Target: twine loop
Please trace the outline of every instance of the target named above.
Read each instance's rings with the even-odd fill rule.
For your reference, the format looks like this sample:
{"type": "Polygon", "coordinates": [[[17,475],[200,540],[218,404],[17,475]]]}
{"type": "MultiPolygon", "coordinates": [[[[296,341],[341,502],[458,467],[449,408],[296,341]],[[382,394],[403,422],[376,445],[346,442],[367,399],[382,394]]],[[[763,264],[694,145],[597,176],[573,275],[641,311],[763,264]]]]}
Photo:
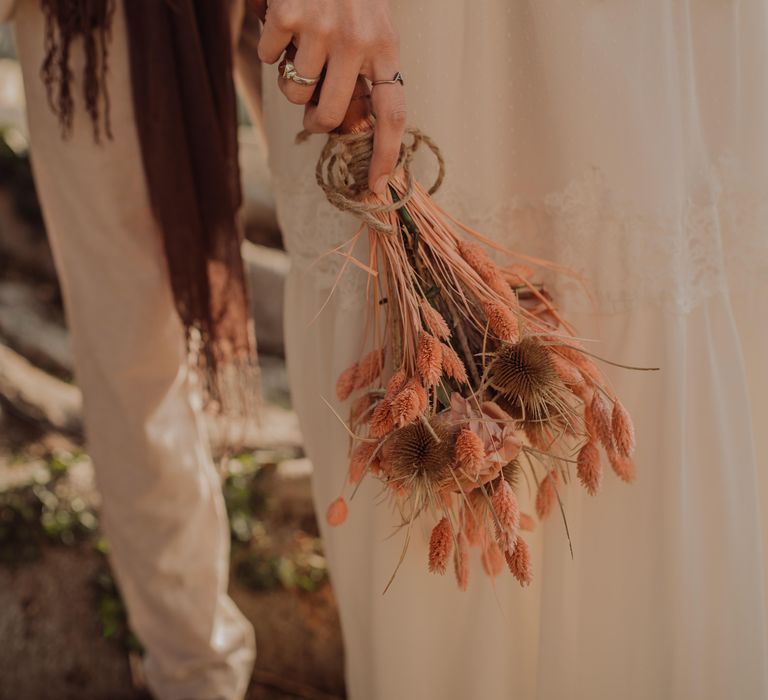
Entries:
{"type": "MultiPolygon", "coordinates": [[[[406,183],[406,190],[400,198],[390,203],[379,203],[363,201],[362,197],[368,190],[368,175],[373,145],[373,129],[367,129],[360,132],[330,135],[319,157],[315,171],[317,183],[324,192],[329,202],[339,210],[352,213],[373,229],[382,233],[392,233],[396,230],[381,216],[401,208],[410,200],[414,191],[414,182],[411,170],[411,164],[414,154],[422,143],[434,154],[438,164],[438,176],[427,193],[434,194],[442,184],[445,173],[445,163],[440,149],[430,137],[418,129],[409,127],[406,132],[411,142],[401,144],[396,169],[402,169],[406,183]]],[[[302,131],[297,137],[297,143],[303,142],[310,134],[302,131]]]]}

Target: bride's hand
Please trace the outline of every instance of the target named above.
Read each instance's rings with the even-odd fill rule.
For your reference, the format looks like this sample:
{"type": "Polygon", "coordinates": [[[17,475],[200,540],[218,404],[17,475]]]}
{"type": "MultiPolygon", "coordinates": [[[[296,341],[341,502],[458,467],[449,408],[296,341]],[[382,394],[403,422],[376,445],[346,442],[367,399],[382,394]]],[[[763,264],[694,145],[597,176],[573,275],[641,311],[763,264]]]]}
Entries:
{"type": "MultiPolygon", "coordinates": [[[[304,129],[314,133],[330,132],[341,124],[350,102],[358,74],[372,80],[390,80],[400,71],[398,35],[392,24],[388,0],[270,0],[258,49],[260,60],[275,64],[291,41],[298,47],[293,63],[299,75],[310,78],[318,77],[325,66],[326,72],[317,104],[309,104],[315,88],[278,77],[280,89],[291,102],[305,105],[304,129]]],[[[369,188],[381,195],[385,192],[387,179],[396,164],[406,120],[406,103],[402,84],[376,86],[372,92],[372,105],[376,118],[373,152],[369,174],[369,188]]]]}

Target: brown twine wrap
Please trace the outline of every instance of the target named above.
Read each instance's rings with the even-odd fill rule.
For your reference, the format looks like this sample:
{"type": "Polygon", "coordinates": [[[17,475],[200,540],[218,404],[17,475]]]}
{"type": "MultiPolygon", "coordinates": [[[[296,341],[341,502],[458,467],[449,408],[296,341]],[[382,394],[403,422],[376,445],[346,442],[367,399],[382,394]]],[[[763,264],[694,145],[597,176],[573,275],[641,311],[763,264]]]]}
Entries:
{"type": "MultiPolygon", "coordinates": [[[[432,194],[439,189],[445,177],[445,162],[439,147],[429,136],[418,129],[410,127],[405,130],[412,142],[401,144],[396,169],[402,169],[406,182],[406,190],[400,198],[390,203],[377,203],[364,196],[368,191],[368,176],[373,146],[373,118],[369,122],[371,127],[350,133],[334,133],[330,135],[319,157],[315,172],[317,182],[332,205],[342,211],[350,212],[363,221],[371,228],[381,233],[394,233],[394,228],[384,221],[382,215],[402,208],[413,196],[414,186],[411,165],[414,155],[422,143],[432,152],[438,162],[438,176],[427,193],[432,194]]],[[[303,143],[310,134],[303,130],[296,138],[297,143],[303,143]]]]}

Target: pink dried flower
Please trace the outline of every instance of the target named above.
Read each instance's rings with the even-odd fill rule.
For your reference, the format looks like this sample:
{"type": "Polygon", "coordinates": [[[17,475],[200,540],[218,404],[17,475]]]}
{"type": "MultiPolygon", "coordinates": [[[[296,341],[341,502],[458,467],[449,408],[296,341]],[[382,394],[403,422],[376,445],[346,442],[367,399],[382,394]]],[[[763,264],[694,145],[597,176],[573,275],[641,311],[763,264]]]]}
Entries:
{"type": "Polygon", "coordinates": [[[479,244],[459,241],[457,247],[462,257],[478,274],[489,287],[512,305],[516,303],[516,297],[509,284],[504,278],[502,271],[479,244]]]}
{"type": "Polygon", "coordinates": [[[583,400],[587,387],[586,383],[582,375],[574,365],[559,354],[553,351],[551,358],[554,369],[558,376],[570,391],[583,400]]]}
{"type": "Polygon", "coordinates": [[[443,517],[432,530],[429,548],[429,571],[433,573],[445,574],[453,549],[453,536],[450,522],[447,517],[443,517]]]}
{"type": "Polygon", "coordinates": [[[539,519],[544,519],[551,511],[557,500],[557,494],[556,489],[559,482],[559,473],[555,470],[551,470],[541,481],[537,493],[535,507],[539,519]]]}
{"type": "Polygon", "coordinates": [[[328,524],[335,527],[342,524],[346,520],[348,513],[348,508],[346,502],[343,497],[339,497],[332,502],[327,510],[326,517],[328,524]]]}
{"type": "Polygon", "coordinates": [[[426,389],[416,377],[412,377],[408,382],[408,386],[414,390],[419,400],[419,410],[422,412],[426,410],[429,404],[429,401],[426,389]]]}
{"type": "Polygon", "coordinates": [[[525,284],[526,280],[530,280],[534,274],[534,270],[527,266],[519,264],[514,264],[507,267],[503,270],[505,276],[509,284],[513,286],[521,286],[525,284]]]}
{"type": "Polygon", "coordinates": [[[481,560],[483,568],[486,574],[491,577],[496,577],[502,572],[504,565],[505,558],[497,542],[487,539],[484,545],[481,556],[481,560]]]}
{"type": "Polygon", "coordinates": [[[391,401],[385,398],[379,402],[374,410],[371,419],[369,429],[369,433],[371,437],[382,437],[394,429],[395,425],[391,413],[391,401]]]}
{"type": "Polygon", "coordinates": [[[635,448],[635,434],[632,420],[628,412],[618,399],[615,399],[612,415],[612,421],[613,433],[618,451],[624,457],[631,457],[635,448]]]}
{"type": "Polygon", "coordinates": [[[526,542],[519,534],[516,539],[514,548],[505,552],[505,557],[510,571],[522,586],[526,586],[530,584],[532,579],[530,556],[530,551],[526,542]]]}
{"type": "Polygon", "coordinates": [[[507,308],[495,302],[487,302],[484,306],[490,329],[499,339],[511,342],[517,342],[519,335],[518,323],[512,312],[507,308]]]}
{"type": "Polygon", "coordinates": [[[479,544],[480,536],[480,524],[478,523],[477,516],[466,503],[462,507],[460,517],[460,528],[465,534],[469,543],[474,546],[479,544]]]}
{"type": "Polygon", "coordinates": [[[419,335],[416,359],[416,367],[422,379],[427,386],[431,386],[437,384],[442,374],[442,350],[440,341],[429,333],[423,332],[419,335]]]}
{"type": "Polygon", "coordinates": [[[358,371],[358,363],[354,363],[354,364],[342,372],[337,379],[336,388],[336,393],[339,400],[344,401],[350,396],[355,387],[358,371]]]}
{"type": "Polygon", "coordinates": [[[454,556],[454,564],[457,583],[460,590],[466,591],[468,587],[470,570],[469,566],[468,545],[467,539],[463,532],[459,532],[457,539],[457,547],[454,556]]]}
{"type": "Polygon", "coordinates": [[[577,461],[577,474],[582,484],[590,495],[595,495],[599,489],[602,478],[602,466],[600,462],[600,457],[598,449],[595,443],[591,439],[583,445],[578,454],[577,461]]]}
{"type": "Polygon", "coordinates": [[[467,383],[468,379],[464,364],[452,347],[446,344],[442,344],[442,369],[447,376],[461,383],[467,383]]]}
{"type": "Polygon", "coordinates": [[[379,377],[383,369],[386,353],[384,348],[380,348],[372,351],[365,355],[363,359],[359,362],[355,380],[354,388],[357,389],[370,385],[379,377]]]}
{"type": "Polygon", "coordinates": [[[485,458],[485,450],[483,442],[474,432],[467,428],[462,428],[457,436],[455,446],[455,451],[456,457],[459,463],[469,475],[473,475],[477,473],[483,465],[485,458]]]}
{"type": "Polygon", "coordinates": [[[449,338],[451,333],[445,320],[441,314],[433,307],[429,303],[423,296],[419,301],[423,319],[430,333],[438,338],[445,340],[449,338]]]}
{"type": "Polygon", "coordinates": [[[617,475],[620,478],[627,483],[634,481],[636,475],[635,466],[631,458],[630,457],[626,457],[614,451],[608,451],[608,457],[613,470],[617,475]]]}

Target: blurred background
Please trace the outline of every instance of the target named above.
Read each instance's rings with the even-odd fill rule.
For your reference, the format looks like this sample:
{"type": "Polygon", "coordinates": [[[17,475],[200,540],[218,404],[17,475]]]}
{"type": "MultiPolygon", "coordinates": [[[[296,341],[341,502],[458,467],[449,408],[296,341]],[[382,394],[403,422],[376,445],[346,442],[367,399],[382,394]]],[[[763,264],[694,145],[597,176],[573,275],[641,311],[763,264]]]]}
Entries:
{"type": "MultiPolygon", "coordinates": [[[[141,670],[141,646],[127,624],[124,608],[107,563],[109,544],[99,533],[99,498],[94,489],[92,468],[83,439],[79,391],[73,379],[71,352],[57,281],[36,196],[28,157],[23,88],[10,26],[0,24],[0,649],[0,700],[146,699],[141,670]]],[[[310,494],[311,465],[304,456],[296,417],[291,408],[284,362],[281,292],[288,264],[276,222],[262,140],[241,109],[240,137],[246,237],[243,252],[247,267],[267,405],[262,426],[249,432],[239,453],[224,458],[221,443],[228,426],[211,424],[214,450],[222,468],[232,536],[232,596],[255,626],[259,651],[249,698],[344,698],[342,648],[335,604],[329,585],[310,494]]]]}

